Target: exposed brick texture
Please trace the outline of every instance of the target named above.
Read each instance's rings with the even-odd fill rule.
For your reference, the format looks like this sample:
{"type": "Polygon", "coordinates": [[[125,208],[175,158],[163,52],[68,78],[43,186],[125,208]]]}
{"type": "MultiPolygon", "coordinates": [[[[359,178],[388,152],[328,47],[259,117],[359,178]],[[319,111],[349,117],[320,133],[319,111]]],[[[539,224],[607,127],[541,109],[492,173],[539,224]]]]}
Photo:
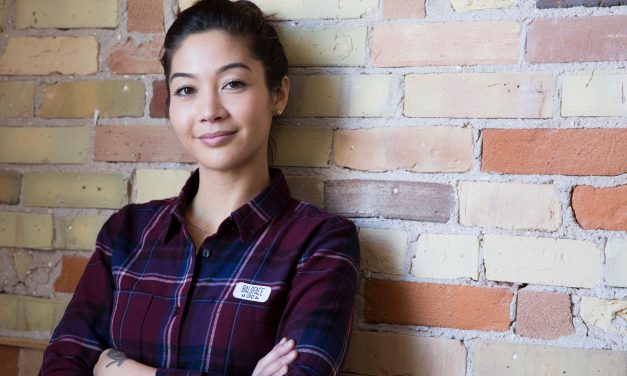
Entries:
{"type": "Polygon", "coordinates": [[[81,164],[85,162],[88,154],[91,140],[91,129],[87,127],[0,127],[0,162],[11,163],[48,164],[81,164]],[[72,144],[66,141],[72,139],[72,144]]]}
{"type": "Polygon", "coordinates": [[[2,360],[0,363],[0,372],[2,375],[13,376],[18,376],[19,372],[19,368],[18,366],[20,349],[17,347],[0,345],[0,359],[2,360]]]}
{"type": "Polygon", "coordinates": [[[367,31],[366,27],[337,28],[330,27],[323,29],[279,29],[282,44],[284,47],[287,58],[291,65],[296,66],[364,66],[367,31]],[[316,46],[315,50],[310,46],[316,46]]]}
{"type": "Polygon", "coordinates": [[[167,114],[166,104],[166,100],[168,95],[166,84],[164,80],[155,80],[152,84],[153,94],[149,106],[149,113],[151,118],[165,118],[167,114]]]}
{"type": "Polygon", "coordinates": [[[128,0],[127,11],[127,29],[132,32],[153,33],[164,32],[164,23],[163,0],[128,0]]]}
{"type": "MultiPolygon", "coordinates": [[[[304,19],[339,19],[366,18],[376,13],[377,4],[377,0],[342,0],[341,2],[337,0],[328,0],[302,1],[296,2],[280,0],[255,0],[254,2],[266,13],[276,15],[277,18],[285,20],[304,19]]],[[[180,3],[188,3],[192,0],[180,0],[180,3]]]]}
{"type": "Polygon", "coordinates": [[[460,12],[473,11],[486,9],[501,8],[505,8],[512,7],[517,5],[517,0],[449,0],[455,11],[460,12]]]}
{"type": "Polygon", "coordinates": [[[0,118],[30,117],[34,115],[35,97],[35,81],[5,81],[0,83],[0,118]]]}
{"type": "Polygon", "coordinates": [[[21,175],[14,171],[0,171],[0,204],[6,204],[13,205],[18,203],[20,198],[21,184],[21,175]]]}
{"type": "Polygon", "coordinates": [[[564,117],[583,116],[627,116],[627,103],[625,91],[625,83],[627,79],[627,70],[596,70],[584,72],[574,72],[565,74],[563,79],[562,90],[562,104],[561,115],[564,117]]]}
{"type": "Polygon", "coordinates": [[[115,74],[131,74],[154,73],[162,73],[163,69],[159,61],[159,55],[163,42],[163,38],[158,38],[152,41],[138,44],[132,39],[127,40],[124,44],[118,45],[111,53],[107,59],[107,67],[115,74]]]}
{"type": "Polygon", "coordinates": [[[621,185],[621,186],[605,188],[597,188],[590,186],[576,186],[573,192],[572,199],[572,204],[577,222],[585,229],[602,229],[618,231],[627,231],[627,185],[621,185]]]}
{"type": "Polygon", "coordinates": [[[16,27],[21,28],[59,28],[63,29],[72,28],[94,28],[98,27],[109,28],[115,28],[118,24],[118,0],[57,0],[53,1],[43,0],[18,0],[16,3],[16,27]]]}
{"type": "Polygon", "coordinates": [[[425,17],[425,0],[382,0],[382,17],[385,19],[400,19],[421,18],[425,17]]]}
{"type": "Polygon", "coordinates": [[[83,257],[66,255],[62,257],[62,268],[60,276],[57,279],[54,284],[55,291],[60,292],[66,292],[73,293],[80,279],[89,260],[89,257],[83,257]]]}
{"type": "Polygon", "coordinates": [[[614,6],[627,5],[627,0],[536,0],[536,6],[541,9],[552,8],[565,8],[581,6],[592,7],[609,7],[614,6]]]}
{"type": "Polygon", "coordinates": [[[548,292],[530,291],[523,289],[518,292],[517,304],[516,323],[516,334],[525,337],[539,338],[548,340],[570,335],[574,334],[575,330],[572,323],[571,300],[568,294],[548,292]]]}
{"type": "Polygon", "coordinates": [[[275,143],[274,154],[274,164],[278,166],[298,166],[327,167],[329,163],[333,133],[331,129],[325,128],[307,128],[273,127],[271,135],[275,143]]]}

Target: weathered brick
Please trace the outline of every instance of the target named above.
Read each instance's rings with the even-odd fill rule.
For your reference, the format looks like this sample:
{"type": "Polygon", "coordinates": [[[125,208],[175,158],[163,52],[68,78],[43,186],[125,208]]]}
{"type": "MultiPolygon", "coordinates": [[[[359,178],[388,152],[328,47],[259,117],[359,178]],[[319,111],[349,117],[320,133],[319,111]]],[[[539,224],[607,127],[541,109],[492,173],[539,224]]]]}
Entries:
{"type": "Polygon", "coordinates": [[[17,0],[16,17],[15,21],[17,28],[58,28],[62,29],[71,28],[115,28],[118,24],[118,0],[57,0],[53,1],[47,0],[17,0]]]}
{"type": "Polygon", "coordinates": [[[600,329],[606,333],[617,334],[623,337],[627,336],[627,327],[625,324],[627,321],[627,300],[606,300],[593,297],[582,297],[581,302],[580,314],[581,318],[588,328],[589,332],[596,328],[600,329]]]}
{"type": "Polygon", "coordinates": [[[614,238],[616,239],[608,239],[605,250],[606,262],[606,283],[611,286],[620,287],[627,287],[627,273],[624,272],[627,270],[627,239],[614,238]]]}
{"type": "Polygon", "coordinates": [[[593,129],[486,129],[482,131],[483,138],[481,167],[483,171],[512,174],[551,174],[574,175],[619,175],[627,172],[627,154],[624,149],[627,144],[627,129],[608,129],[597,128],[593,129]]]}
{"type": "Polygon", "coordinates": [[[107,59],[107,67],[115,74],[134,74],[157,73],[163,73],[162,67],[159,61],[159,56],[163,43],[163,38],[159,38],[149,42],[142,43],[138,45],[131,37],[126,42],[115,47],[107,59]]]}
{"type": "Polygon", "coordinates": [[[607,188],[597,188],[590,186],[576,186],[573,192],[572,199],[572,205],[577,222],[585,229],[602,229],[618,231],[627,231],[627,185],[607,188]]]}
{"type": "Polygon", "coordinates": [[[460,223],[467,226],[496,227],[508,229],[534,229],[546,231],[554,231],[558,229],[561,223],[561,204],[553,186],[549,184],[536,184],[485,182],[460,182],[458,190],[460,205],[460,223]]]}
{"type": "Polygon", "coordinates": [[[486,9],[501,8],[506,8],[516,6],[518,2],[517,0],[450,0],[451,4],[456,12],[460,12],[480,10],[486,9]]]}
{"type": "Polygon", "coordinates": [[[485,235],[483,240],[484,260],[487,279],[495,281],[521,282],[548,285],[593,288],[600,282],[600,251],[594,243],[587,241],[579,240],[492,235],[485,235]]]}
{"type": "Polygon", "coordinates": [[[83,216],[56,218],[55,225],[55,248],[61,249],[78,250],[93,250],[94,248],[97,235],[101,228],[107,218],[106,216],[94,215],[92,216],[83,216]]]}
{"type": "Polygon", "coordinates": [[[343,371],[353,374],[374,375],[419,375],[442,376],[464,376],[466,372],[466,347],[458,340],[426,337],[389,333],[354,331],[352,335],[349,349],[343,371]]]}
{"type": "Polygon", "coordinates": [[[413,117],[491,118],[551,118],[553,110],[552,105],[554,89],[554,78],[548,73],[524,72],[522,73],[473,73],[409,74],[406,79],[405,107],[404,112],[406,116],[413,117]]]}
{"type": "Polygon", "coordinates": [[[330,128],[275,127],[272,129],[271,136],[277,145],[274,151],[274,164],[280,166],[297,166],[320,167],[328,167],[330,155],[333,132],[330,128]]]}
{"type": "Polygon", "coordinates": [[[0,0],[0,32],[4,31],[4,20],[7,3],[7,0],[0,0]]]}
{"type": "Polygon", "coordinates": [[[340,166],[352,169],[378,172],[399,169],[403,169],[418,172],[461,172],[471,170],[474,161],[473,150],[473,135],[472,128],[465,128],[435,126],[431,127],[383,128],[348,130],[339,130],[335,132],[333,148],[335,163],[340,166]]]}
{"type": "Polygon", "coordinates": [[[20,372],[17,376],[34,376],[38,375],[41,365],[43,357],[44,349],[25,348],[21,348],[20,353],[19,362],[19,366],[20,372]]]}
{"type": "Polygon", "coordinates": [[[386,229],[359,228],[359,240],[361,255],[361,266],[363,270],[374,272],[390,274],[402,275],[407,252],[407,244],[408,238],[406,232],[398,230],[386,229]]]}
{"type": "Polygon", "coordinates": [[[365,56],[367,28],[363,27],[337,28],[336,27],[309,29],[294,29],[282,28],[278,30],[287,58],[291,66],[365,66],[365,56]]]}
{"type": "Polygon", "coordinates": [[[59,321],[67,305],[67,301],[37,298],[19,295],[0,294],[0,329],[6,330],[17,331],[45,332],[50,334],[59,321]]]}
{"type": "Polygon", "coordinates": [[[31,252],[25,253],[27,252],[18,252],[13,254],[13,265],[17,274],[19,281],[25,281],[29,271],[31,270],[31,265],[33,260],[33,256],[31,252]]]}
{"type": "Polygon", "coordinates": [[[377,67],[433,66],[452,65],[505,64],[514,64],[518,61],[520,32],[520,23],[511,21],[480,21],[472,22],[429,23],[414,25],[395,24],[375,26],[373,32],[371,63],[377,67]]]}
{"type": "Polygon", "coordinates": [[[459,278],[471,278],[478,281],[479,273],[479,240],[477,236],[472,235],[424,234],[419,237],[416,253],[412,261],[411,274],[420,278],[454,279],[459,278]]]}
{"type": "Polygon", "coordinates": [[[167,117],[166,101],[168,94],[166,84],[164,80],[156,80],[152,82],[153,92],[149,106],[149,113],[150,117],[155,118],[163,118],[167,117]]]}
{"type": "Polygon", "coordinates": [[[52,215],[48,214],[24,213],[13,212],[0,212],[0,246],[20,248],[52,249],[53,231],[52,215]]]}
{"type": "Polygon", "coordinates": [[[19,203],[20,194],[21,188],[21,176],[18,172],[10,171],[0,171],[0,204],[6,204],[13,205],[19,203]]]}
{"type": "Polygon", "coordinates": [[[397,105],[401,100],[402,89],[401,84],[401,77],[392,75],[313,75],[309,76],[291,76],[291,97],[285,110],[285,116],[300,117],[384,117],[394,115],[397,105]],[[378,95],[371,95],[374,91],[378,95]]]}
{"type": "Polygon", "coordinates": [[[187,8],[197,1],[198,0],[178,0],[179,10],[181,10],[181,11],[187,8]]]}
{"type": "Polygon", "coordinates": [[[23,201],[25,206],[106,208],[117,209],[128,202],[127,184],[122,175],[116,174],[84,173],[46,173],[30,172],[24,174],[24,192],[23,201]]]}
{"type": "Polygon", "coordinates": [[[383,19],[398,19],[421,18],[425,18],[425,0],[382,0],[382,15],[383,19]]]}
{"type": "Polygon", "coordinates": [[[627,84],[627,70],[623,70],[568,73],[564,75],[562,89],[561,115],[564,117],[577,116],[627,116],[627,105],[625,89],[624,88],[627,84]]]}
{"type": "Polygon", "coordinates": [[[117,81],[93,81],[67,82],[42,86],[43,101],[40,108],[39,115],[45,118],[92,118],[97,110],[100,117],[114,117],[131,116],[138,117],[143,116],[145,96],[143,83],[139,81],[121,80],[117,81]]]}
{"type": "Polygon", "coordinates": [[[53,37],[13,37],[9,39],[4,53],[0,58],[0,74],[7,75],[47,75],[51,74],[82,75],[97,73],[98,69],[98,41],[93,37],[88,36],[80,37],[67,37],[55,36],[53,37]]]}
{"type": "Polygon", "coordinates": [[[604,61],[616,61],[627,60],[627,33],[625,33],[625,24],[627,24],[627,16],[614,15],[602,17],[589,17],[557,18],[547,19],[537,18],[531,21],[528,27],[526,46],[526,60],[532,63],[552,63],[575,62],[604,61]]]}
{"type": "Polygon", "coordinates": [[[34,81],[5,81],[0,83],[0,118],[32,117],[34,115],[35,83],[34,81]]]}
{"type": "Polygon", "coordinates": [[[530,291],[523,289],[518,292],[516,320],[516,334],[525,337],[539,338],[548,340],[575,334],[575,330],[572,323],[571,300],[568,294],[550,292],[530,291]]]}
{"type": "Polygon", "coordinates": [[[164,23],[163,0],[128,0],[127,11],[127,28],[130,32],[153,33],[164,32],[164,23]]]}
{"type": "Polygon", "coordinates": [[[365,321],[371,323],[384,323],[453,328],[489,331],[507,331],[510,325],[509,310],[513,295],[511,290],[507,288],[492,288],[424,283],[413,283],[401,281],[379,280],[365,280],[365,321]]]}
{"type": "Polygon", "coordinates": [[[108,126],[96,127],[94,154],[95,160],[100,161],[120,162],[124,161],[135,162],[195,162],[194,157],[187,153],[170,127],[162,126],[147,126],[133,125],[131,126],[108,126]]]}
{"type": "Polygon", "coordinates": [[[57,164],[83,164],[89,151],[91,132],[90,127],[0,127],[0,162],[7,163],[57,164]]]}
{"type": "Polygon", "coordinates": [[[324,207],[324,182],[320,179],[316,177],[300,176],[285,176],[290,190],[291,195],[295,198],[312,204],[320,208],[324,207]]]}
{"type": "Polygon", "coordinates": [[[455,202],[453,189],[450,185],[435,183],[400,181],[340,180],[327,182],[325,186],[325,206],[329,211],[351,217],[375,217],[382,216],[388,218],[395,218],[411,220],[446,223],[449,219],[455,202]]]}
{"type": "Polygon", "coordinates": [[[264,13],[269,14],[276,15],[277,18],[286,20],[309,19],[335,19],[358,18],[368,17],[374,13],[377,7],[377,0],[309,0],[294,2],[295,1],[273,0],[254,0],[264,13]]]}
{"type": "Polygon", "coordinates": [[[135,173],[135,183],[134,187],[135,193],[135,197],[134,202],[138,203],[142,203],[158,199],[162,199],[175,196],[179,194],[184,184],[191,174],[186,170],[168,170],[146,169],[137,169],[135,173]]]}
{"type": "Polygon", "coordinates": [[[581,6],[592,7],[609,7],[614,6],[627,5],[627,0],[536,0],[536,6],[541,9],[552,8],[565,8],[581,6]]]}
{"type": "Polygon", "coordinates": [[[62,258],[62,268],[60,276],[55,280],[54,287],[55,291],[73,293],[82,275],[89,260],[88,257],[73,256],[69,255],[64,255],[62,258]]]}
{"type": "Polygon", "coordinates": [[[0,374],[10,376],[15,376],[19,375],[19,362],[20,348],[12,346],[8,346],[0,345],[0,359],[2,360],[0,363],[0,374]]]}
{"type": "Polygon", "coordinates": [[[526,375],[589,375],[624,376],[624,371],[627,367],[627,352],[568,348],[549,346],[518,344],[492,340],[480,339],[474,347],[474,362],[473,375],[521,376],[526,375]]]}

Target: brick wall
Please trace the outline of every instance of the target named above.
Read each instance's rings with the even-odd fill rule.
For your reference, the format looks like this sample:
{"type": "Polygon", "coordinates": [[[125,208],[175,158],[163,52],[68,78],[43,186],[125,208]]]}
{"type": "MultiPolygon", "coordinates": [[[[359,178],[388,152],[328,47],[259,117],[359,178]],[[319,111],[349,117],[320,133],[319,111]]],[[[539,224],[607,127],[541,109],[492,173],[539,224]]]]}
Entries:
{"type": "MultiPolygon", "coordinates": [[[[400,374],[450,376],[565,374],[624,376],[627,365],[627,71],[627,8],[624,1],[564,0],[256,0],[265,11],[275,13],[291,65],[293,93],[287,110],[275,123],[276,164],[283,167],[295,195],[354,219],[360,230],[363,265],[353,340],[344,373],[354,375],[400,374]]],[[[164,85],[157,59],[164,32],[178,10],[191,2],[181,0],[0,0],[0,220],[0,374],[34,376],[45,344],[64,309],[91,252],[96,233],[106,217],[123,204],[174,195],[195,165],[179,145],[164,119],[164,85]]]]}

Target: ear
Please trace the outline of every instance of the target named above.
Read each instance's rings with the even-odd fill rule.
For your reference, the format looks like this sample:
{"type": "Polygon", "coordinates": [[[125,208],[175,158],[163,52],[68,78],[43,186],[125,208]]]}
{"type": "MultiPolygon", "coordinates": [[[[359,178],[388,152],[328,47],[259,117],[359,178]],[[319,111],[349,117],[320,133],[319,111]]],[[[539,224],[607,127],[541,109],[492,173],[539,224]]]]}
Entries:
{"type": "Polygon", "coordinates": [[[290,81],[288,77],[284,76],[281,81],[280,86],[274,91],[273,96],[273,111],[277,113],[282,113],[287,105],[289,95],[290,85],[290,81]]]}

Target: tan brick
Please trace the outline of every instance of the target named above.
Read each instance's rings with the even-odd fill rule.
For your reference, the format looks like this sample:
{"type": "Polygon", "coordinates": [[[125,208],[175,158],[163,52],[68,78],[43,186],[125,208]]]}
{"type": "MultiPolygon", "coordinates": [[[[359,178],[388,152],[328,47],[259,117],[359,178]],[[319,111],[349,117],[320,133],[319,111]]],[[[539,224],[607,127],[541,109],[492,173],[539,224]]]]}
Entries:
{"type": "Polygon", "coordinates": [[[92,215],[94,216],[83,216],[56,218],[55,225],[55,248],[74,250],[93,250],[94,248],[97,235],[108,216],[92,215]]]}
{"type": "Polygon", "coordinates": [[[518,2],[517,0],[450,0],[451,4],[456,12],[462,12],[497,8],[506,8],[516,6],[518,2]]]}
{"type": "Polygon", "coordinates": [[[5,81],[0,83],[0,118],[32,117],[34,115],[35,83],[34,81],[5,81]]]}
{"type": "Polygon", "coordinates": [[[52,216],[49,214],[24,213],[13,212],[0,212],[0,246],[20,248],[52,249],[53,231],[52,216]]]}
{"type": "Polygon", "coordinates": [[[0,294],[0,329],[16,331],[37,332],[44,332],[50,335],[60,318],[67,305],[67,301],[62,301],[30,297],[18,295],[0,294]]]}
{"type": "Polygon", "coordinates": [[[4,31],[4,20],[7,3],[7,0],[0,0],[0,32],[4,31]]]}
{"type": "Polygon", "coordinates": [[[168,94],[166,84],[164,80],[155,80],[152,84],[153,92],[149,106],[149,111],[150,117],[155,118],[163,118],[167,117],[166,101],[168,94]]]}
{"type": "Polygon", "coordinates": [[[89,260],[88,257],[73,256],[69,255],[64,255],[62,258],[62,268],[60,276],[55,280],[54,287],[55,291],[73,293],[82,275],[89,260]]]}
{"type": "Polygon", "coordinates": [[[57,164],[81,164],[85,162],[89,148],[92,130],[88,127],[0,127],[0,162],[7,163],[57,164]]]}
{"type": "Polygon", "coordinates": [[[159,56],[163,43],[163,38],[159,38],[149,42],[138,44],[131,38],[124,43],[119,45],[113,49],[106,62],[109,69],[115,74],[134,74],[157,73],[163,73],[163,69],[159,61],[159,56]]]}
{"type": "Polygon", "coordinates": [[[286,180],[288,184],[291,195],[295,198],[312,204],[320,208],[324,207],[324,182],[320,179],[316,177],[300,176],[286,176],[286,180]]]}
{"type": "Polygon", "coordinates": [[[0,363],[0,374],[10,376],[19,376],[19,362],[20,348],[17,347],[0,345],[0,359],[2,360],[0,363]]]}
{"type": "Polygon", "coordinates": [[[627,239],[616,238],[614,239],[608,239],[605,250],[606,262],[606,281],[608,285],[618,287],[627,287],[627,273],[624,272],[627,270],[627,239]]]}
{"type": "Polygon", "coordinates": [[[518,61],[520,32],[520,23],[511,21],[477,21],[471,22],[430,23],[414,25],[395,24],[375,26],[373,32],[371,62],[376,67],[435,66],[452,65],[507,64],[514,64],[518,61]]]}
{"type": "Polygon", "coordinates": [[[352,335],[349,349],[343,371],[353,374],[374,375],[461,376],[466,375],[466,347],[458,340],[426,337],[389,333],[354,331],[352,335]]]}
{"type": "Polygon", "coordinates": [[[619,175],[627,172],[627,154],[624,149],[627,144],[627,129],[608,129],[597,128],[593,129],[484,129],[482,133],[483,139],[481,167],[483,171],[512,174],[552,174],[575,175],[619,175]]]}
{"type": "Polygon", "coordinates": [[[297,166],[320,167],[328,167],[332,143],[333,131],[328,128],[274,127],[271,134],[276,146],[274,150],[274,164],[280,166],[297,166]]]}
{"type": "Polygon", "coordinates": [[[132,32],[151,33],[158,33],[164,31],[164,23],[163,0],[128,0],[127,11],[127,29],[132,32]]]}
{"type": "Polygon", "coordinates": [[[496,281],[520,282],[547,285],[593,288],[600,282],[600,251],[594,243],[587,241],[579,240],[491,235],[485,235],[483,240],[484,260],[486,271],[486,279],[496,281]]]}
{"type": "Polygon", "coordinates": [[[471,235],[422,234],[419,238],[416,253],[412,261],[411,274],[420,278],[454,279],[461,278],[471,278],[478,281],[479,273],[479,240],[477,236],[471,235]]]}
{"type": "Polygon", "coordinates": [[[590,186],[575,186],[572,196],[572,206],[577,222],[585,229],[602,229],[618,231],[627,231],[627,184],[622,186],[603,188],[597,188],[590,186]]]}
{"type": "Polygon", "coordinates": [[[627,367],[627,352],[583,349],[564,348],[551,346],[516,344],[499,341],[479,339],[474,348],[474,362],[473,375],[523,376],[528,375],[557,375],[584,376],[593,375],[616,376],[624,376],[624,371],[627,367]]]}
{"type": "Polygon", "coordinates": [[[404,115],[411,117],[442,117],[465,118],[548,118],[552,117],[552,108],[554,80],[550,74],[544,73],[471,73],[413,74],[407,75],[404,115]]]}
{"type": "Polygon", "coordinates": [[[291,76],[291,97],[285,111],[285,116],[300,117],[385,117],[394,115],[397,105],[401,101],[401,77],[390,75],[314,75],[310,76],[291,76]],[[378,95],[371,95],[374,91],[378,95]]]}
{"type": "Polygon", "coordinates": [[[374,272],[390,274],[402,275],[407,252],[407,244],[408,238],[406,232],[398,230],[386,229],[359,228],[359,240],[361,255],[361,266],[363,270],[374,272]]]}
{"type": "Polygon", "coordinates": [[[114,117],[131,116],[138,117],[143,116],[145,96],[143,83],[139,81],[121,80],[117,81],[94,81],[68,82],[42,86],[43,101],[39,113],[43,118],[93,118],[96,111],[100,117],[114,117]]]}
{"type": "Polygon", "coordinates": [[[181,10],[181,11],[187,8],[197,1],[198,0],[178,0],[179,10],[181,10]]]}
{"type": "Polygon", "coordinates": [[[421,18],[425,18],[425,0],[382,0],[382,17],[385,19],[398,19],[421,18]]]}
{"type": "Polygon", "coordinates": [[[445,223],[449,220],[455,201],[452,187],[445,184],[403,181],[336,180],[325,183],[325,206],[327,210],[350,217],[382,217],[422,221],[445,223]]]}
{"type": "Polygon", "coordinates": [[[16,296],[2,293],[0,296],[0,329],[7,330],[16,330],[18,326],[18,311],[20,303],[16,296]]]}
{"type": "Polygon", "coordinates": [[[149,126],[134,125],[130,126],[108,126],[96,127],[96,131],[94,151],[94,159],[98,161],[120,162],[124,161],[135,162],[193,162],[197,161],[181,145],[171,127],[161,126],[149,126]]]}
{"type": "Polygon", "coordinates": [[[576,17],[566,18],[562,17],[549,19],[537,18],[532,20],[528,27],[526,43],[526,60],[532,63],[554,63],[600,61],[616,61],[627,60],[627,35],[624,30],[627,23],[627,16],[613,15],[602,17],[576,17]]]}
{"type": "Polygon", "coordinates": [[[162,199],[175,196],[178,196],[184,184],[191,174],[186,170],[168,170],[146,169],[137,169],[135,175],[135,184],[134,188],[135,194],[135,198],[134,202],[139,203],[147,202],[151,200],[162,199]]]}
{"type": "Polygon", "coordinates": [[[56,36],[54,37],[13,37],[8,40],[8,44],[3,54],[0,58],[0,74],[9,75],[47,75],[51,74],[82,75],[98,73],[98,41],[93,37],[88,36],[80,37],[66,37],[56,36]]]}
{"type": "Polygon", "coordinates": [[[606,300],[593,297],[582,297],[581,302],[580,315],[583,321],[586,325],[589,331],[593,329],[593,327],[598,328],[607,333],[617,334],[623,337],[627,336],[627,326],[623,323],[627,322],[627,300],[606,300]]]}
{"type": "Polygon", "coordinates": [[[71,28],[115,28],[118,24],[118,0],[17,0],[16,19],[16,28],[58,28],[62,29],[71,28]]]}
{"type": "Polygon", "coordinates": [[[296,1],[274,0],[254,0],[264,13],[276,15],[277,18],[289,20],[306,19],[335,19],[358,18],[368,17],[374,13],[377,7],[377,0],[307,0],[295,2],[296,1]]]}
{"type": "Polygon", "coordinates": [[[334,27],[310,29],[291,29],[283,28],[278,30],[288,60],[291,66],[364,66],[366,45],[367,27],[338,28],[334,27]]]}
{"type": "Polygon", "coordinates": [[[33,172],[24,174],[24,194],[23,201],[25,206],[62,207],[80,207],[117,209],[128,202],[127,185],[123,177],[118,174],[78,173],[41,173],[33,172]]]}
{"type": "Polygon", "coordinates": [[[523,289],[518,292],[516,320],[516,334],[525,337],[539,338],[548,340],[575,334],[575,330],[572,323],[571,300],[568,294],[550,292],[530,291],[523,289]]]}
{"type": "Polygon", "coordinates": [[[403,169],[418,172],[461,172],[471,170],[474,161],[473,150],[473,133],[472,128],[465,128],[435,126],[431,127],[385,128],[347,130],[339,130],[335,132],[333,148],[335,163],[340,166],[352,169],[378,172],[399,169],[403,169]]]}
{"type": "Polygon", "coordinates": [[[20,371],[18,376],[34,376],[38,375],[40,367],[42,362],[44,349],[39,349],[23,348],[20,350],[19,365],[20,371]]]}
{"type": "Polygon", "coordinates": [[[13,253],[13,265],[19,280],[20,281],[24,282],[30,270],[33,259],[33,255],[29,251],[28,253],[24,252],[13,253]]]}
{"type": "Polygon", "coordinates": [[[562,90],[561,114],[563,117],[580,116],[627,116],[627,105],[626,96],[624,88],[627,84],[627,70],[607,71],[579,72],[565,74],[563,79],[562,90]]]}
{"type": "Polygon", "coordinates": [[[0,204],[6,204],[13,205],[18,203],[20,198],[21,184],[21,176],[19,173],[12,171],[0,171],[0,204]]]}
{"type": "Polygon", "coordinates": [[[561,223],[561,204],[553,186],[549,184],[536,184],[485,182],[460,182],[458,190],[460,205],[460,224],[468,226],[495,227],[507,229],[530,229],[546,231],[554,231],[558,229],[561,223]]]}
{"type": "Polygon", "coordinates": [[[511,290],[507,288],[492,288],[424,283],[413,283],[401,281],[377,280],[365,280],[365,321],[371,323],[382,323],[455,328],[472,330],[495,331],[507,331],[510,325],[509,310],[513,295],[511,290]]]}

